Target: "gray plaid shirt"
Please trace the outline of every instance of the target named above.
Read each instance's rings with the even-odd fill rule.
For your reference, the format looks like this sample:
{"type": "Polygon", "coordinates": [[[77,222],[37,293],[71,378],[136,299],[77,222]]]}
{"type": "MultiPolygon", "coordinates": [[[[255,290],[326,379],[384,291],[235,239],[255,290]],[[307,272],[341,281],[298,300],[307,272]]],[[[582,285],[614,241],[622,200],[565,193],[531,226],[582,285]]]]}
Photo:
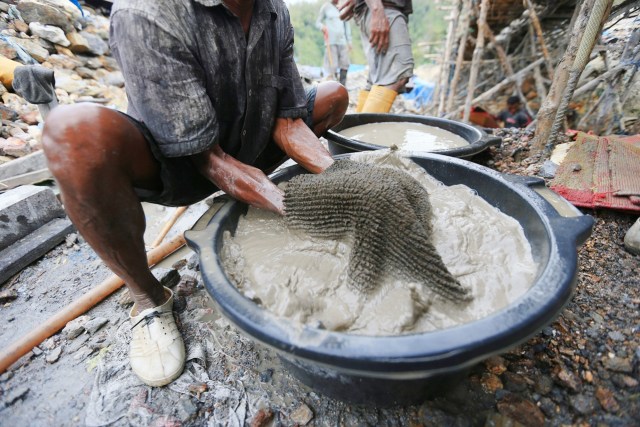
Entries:
{"type": "Polygon", "coordinates": [[[113,6],[111,18],[110,39],[112,51],[124,74],[129,105],[128,113],[148,127],[163,154],[168,157],[181,157],[201,152],[217,143],[224,151],[245,163],[253,164],[260,155],[265,158],[266,151],[278,150],[270,143],[272,128],[276,117],[305,118],[307,114],[305,95],[293,57],[293,32],[288,11],[282,0],[256,0],[248,38],[244,33],[238,18],[232,14],[220,0],[117,0],[113,6]]]}

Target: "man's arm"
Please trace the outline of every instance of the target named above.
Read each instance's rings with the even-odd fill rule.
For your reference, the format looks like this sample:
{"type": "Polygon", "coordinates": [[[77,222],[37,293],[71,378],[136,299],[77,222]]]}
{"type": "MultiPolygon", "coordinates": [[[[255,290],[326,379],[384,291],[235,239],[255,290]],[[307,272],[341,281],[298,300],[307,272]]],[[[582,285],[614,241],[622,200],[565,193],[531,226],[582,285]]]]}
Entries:
{"type": "Polygon", "coordinates": [[[390,30],[389,22],[386,16],[381,0],[365,0],[371,13],[371,17],[369,31],[369,41],[371,45],[378,53],[386,53],[389,43],[389,28],[390,30]]]}
{"type": "Polygon", "coordinates": [[[280,118],[276,118],[274,129],[272,135],[275,142],[288,156],[307,170],[313,173],[320,173],[333,164],[334,161],[330,154],[311,130],[302,119],[280,118]]]}
{"type": "Polygon", "coordinates": [[[217,144],[201,153],[191,156],[194,163],[199,172],[211,181],[220,189],[236,199],[256,207],[284,215],[283,192],[259,169],[245,164],[225,153],[217,144]]]}

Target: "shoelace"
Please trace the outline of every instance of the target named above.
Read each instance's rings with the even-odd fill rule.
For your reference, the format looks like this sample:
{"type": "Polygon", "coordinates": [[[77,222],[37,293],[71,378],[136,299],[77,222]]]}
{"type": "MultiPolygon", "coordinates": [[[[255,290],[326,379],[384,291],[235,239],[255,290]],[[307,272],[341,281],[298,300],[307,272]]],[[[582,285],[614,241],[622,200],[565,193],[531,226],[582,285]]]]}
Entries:
{"type": "Polygon", "coordinates": [[[146,322],[146,326],[150,325],[156,318],[159,318],[164,315],[170,312],[167,312],[154,311],[146,315],[132,326],[131,329],[132,330],[142,322],[144,321],[146,322]]]}

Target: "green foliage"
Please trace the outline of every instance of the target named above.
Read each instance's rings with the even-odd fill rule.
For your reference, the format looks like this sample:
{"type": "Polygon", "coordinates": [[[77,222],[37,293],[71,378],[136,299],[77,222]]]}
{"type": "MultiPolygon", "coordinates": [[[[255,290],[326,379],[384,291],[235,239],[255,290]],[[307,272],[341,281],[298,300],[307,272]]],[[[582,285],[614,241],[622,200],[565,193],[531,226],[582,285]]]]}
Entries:
{"type": "MultiPolygon", "coordinates": [[[[327,0],[308,0],[288,3],[291,19],[295,33],[295,55],[297,63],[321,67],[325,50],[322,32],[314,26],[321,6],[327,0]]],[[[431,42],[444,41],[446,36],[447,24],[444,18],[448,12],[438,9],[433,0],[413,0],[413,13],[409,18],[409,27],[416,65],[420,65],[428,61],[423,58],[424,49],[420,47],[420,42],[431,42]]],[[[365,64],[366,60],[360,38],[360,31],[354,20],[350,20],[352,39],[351,63],[365,64]]]]}

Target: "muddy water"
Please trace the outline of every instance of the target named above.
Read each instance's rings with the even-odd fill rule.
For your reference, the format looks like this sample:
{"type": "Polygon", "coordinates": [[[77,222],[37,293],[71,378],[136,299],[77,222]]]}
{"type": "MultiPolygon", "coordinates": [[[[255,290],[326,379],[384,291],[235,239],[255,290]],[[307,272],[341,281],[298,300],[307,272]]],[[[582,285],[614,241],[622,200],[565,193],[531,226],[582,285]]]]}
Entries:
{"type": "Polygon", "coordinates": [[[424,151],[428,152],[467,146],[470,144],[467,141],[458,135],[440,128],[419,123],[403,122],[385,122],[383,123],[371,123],[342,130],[340,134],[346,137],[371,144],[388,147],[395,145],[399,148],[406,151],[424,151]]]}
{"type": "Polygon", "coordinates": [[[519,224],[490,205],[465,186],[444,186],[411,161],[386,152],[357,153],[353,160],[374,162],[403,170],[409,173],[427,188],[433,207],[434,244],[451,273],[472,293],[473,301],[460,305],[444,300],[419,283],[408,283],[389,277],[384,278],[383,285],[370,294],[364,295],[346,285],[347,260],[351,249],[350,242],[314,239],[302,232],[288,229],[282,219],[274,214],[251,208],[246,216],[240,219],[235,236],[226,235],[222,258],[228,275],[244,294],[276,314],[296,322],[312,324],[331,330],[344,331],[368,335],[390,335],[435,330],[469,322],[483,317],[502,308],[522,295],[533,282],[537,268],[532,258],[529,245],[519,224]]]}

